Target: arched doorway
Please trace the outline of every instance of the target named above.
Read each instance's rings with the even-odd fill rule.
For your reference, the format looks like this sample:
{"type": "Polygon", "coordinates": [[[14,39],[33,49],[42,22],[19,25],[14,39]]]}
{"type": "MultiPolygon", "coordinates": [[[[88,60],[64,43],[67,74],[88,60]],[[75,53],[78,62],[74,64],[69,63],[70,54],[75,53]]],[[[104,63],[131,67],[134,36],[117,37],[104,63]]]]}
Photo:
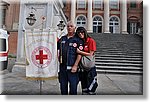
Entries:
{"type": "Polygon", "coordinates": [[[102,33],[102,27],[103,23],[102,22],[102,18],[99,16],[95,16],[93,19],[93,33],[102,33]]]}
{"type": "Polygon", "coordinates": [[[109,28],[110,26],[110,32],[113,33],[120,33],[120,21],[118,17],[114,16],[112,17],[110,17],[109,28]]]}
{"type": "Polygon", "coordinates": [[[140,24],[138,21],[138,18],[133,16],[128,19],[127,30],[129,33],[130,34],[134,34],[138,33],[139,28],[140,24]]]}

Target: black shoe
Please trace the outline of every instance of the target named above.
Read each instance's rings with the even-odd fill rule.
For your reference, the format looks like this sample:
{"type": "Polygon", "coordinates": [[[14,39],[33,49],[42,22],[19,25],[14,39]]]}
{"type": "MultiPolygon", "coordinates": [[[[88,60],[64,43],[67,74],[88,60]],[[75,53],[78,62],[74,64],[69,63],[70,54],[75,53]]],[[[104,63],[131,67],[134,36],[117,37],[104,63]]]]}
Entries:
{"type": "Polygon", "coordinates": [[[96,93],[94,92],[88,92],[88,95],[96,95],[96,93]]]}
{"type": "Polygon", "coordinates": [[[89,95],[89,93],[87,92],[82,92],[82,95],[89,95]]]}
{"type": "Polygon", "coordinates": [[[86,87],[85,89],[82,89],[82,95],[88,95],[89,91],[86,87]]]}

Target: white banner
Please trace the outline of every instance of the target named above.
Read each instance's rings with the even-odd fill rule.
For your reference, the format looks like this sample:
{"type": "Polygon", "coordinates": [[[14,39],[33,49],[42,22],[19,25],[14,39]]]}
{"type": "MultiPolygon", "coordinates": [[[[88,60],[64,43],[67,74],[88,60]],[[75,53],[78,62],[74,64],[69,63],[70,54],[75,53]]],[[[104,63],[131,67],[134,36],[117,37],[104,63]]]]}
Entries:
{"type": "Polygon", "coordinates": [[[47,30],[42,31],[38,30],[34,30],[33,32],[29,31],[26,31],[25,34],[25,45],[26,63],[26,76],[27,78],[36,79],[49,79],[57,76],[58,69],[57,66],[57,33],[55,32],[50,32],[47,30]]]}

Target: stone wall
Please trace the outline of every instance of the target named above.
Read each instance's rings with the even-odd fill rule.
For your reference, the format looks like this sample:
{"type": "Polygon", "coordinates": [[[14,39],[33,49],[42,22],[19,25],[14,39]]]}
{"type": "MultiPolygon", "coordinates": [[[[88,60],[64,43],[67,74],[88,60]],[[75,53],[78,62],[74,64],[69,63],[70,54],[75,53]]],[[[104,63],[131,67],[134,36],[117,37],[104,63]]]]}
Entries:
{"type": "Polygon", "coordinates": [[[18,32],[10,32],[10,35],[8,41],[9,49],[9,53],[7,54],[12,55],[16,55],[17,53],[17,42],[18,32]]]}

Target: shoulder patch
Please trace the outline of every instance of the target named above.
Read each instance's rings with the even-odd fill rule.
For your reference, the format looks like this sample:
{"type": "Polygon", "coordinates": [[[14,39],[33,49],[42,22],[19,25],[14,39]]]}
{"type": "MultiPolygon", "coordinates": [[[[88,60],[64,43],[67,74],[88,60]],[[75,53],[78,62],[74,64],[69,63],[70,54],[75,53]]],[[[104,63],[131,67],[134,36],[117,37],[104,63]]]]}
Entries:
{"type": "Polygon", "coordinates": [[[79,50],[83,50],[83,46],[79,46],[79,50]]]}

